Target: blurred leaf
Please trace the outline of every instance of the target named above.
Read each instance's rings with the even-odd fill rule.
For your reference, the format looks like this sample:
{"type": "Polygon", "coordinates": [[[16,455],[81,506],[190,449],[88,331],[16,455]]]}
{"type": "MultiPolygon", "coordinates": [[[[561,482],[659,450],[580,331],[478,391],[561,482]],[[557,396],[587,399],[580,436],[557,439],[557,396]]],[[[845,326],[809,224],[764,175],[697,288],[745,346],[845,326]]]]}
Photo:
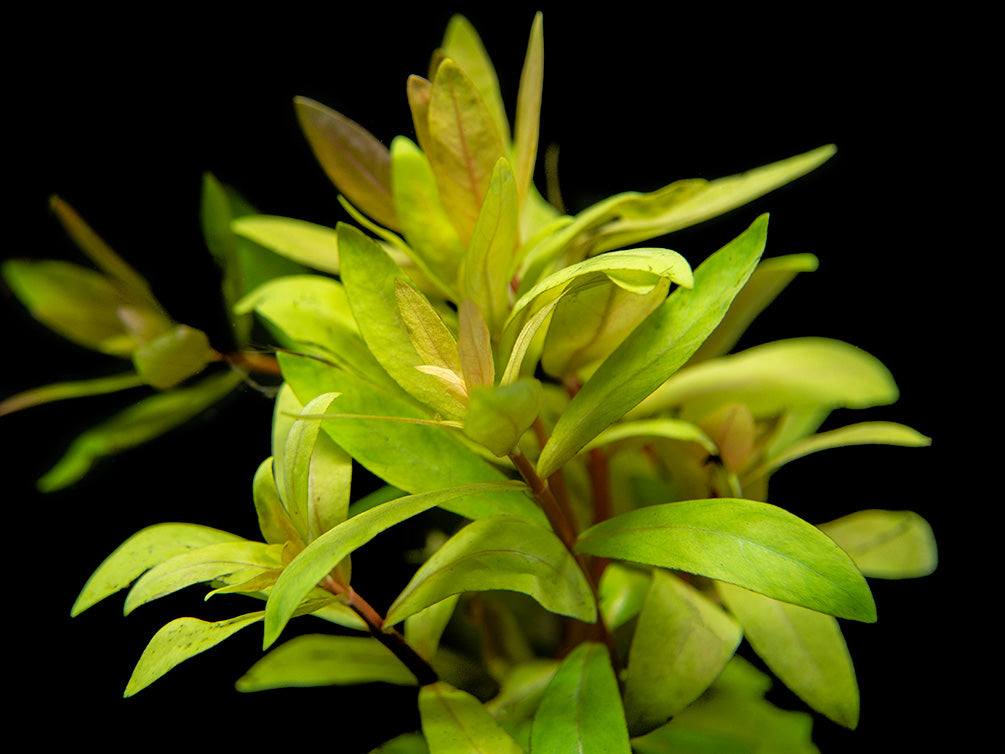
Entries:
{"type": "Polygon", "coordinates": [[[762,215],[747,231],[708,258],[695,272],[693,289],[679,288],[655,311],[607,358],[573,399],[560,417],[538,460],[538,474],[545,479],[557,470],[600,432],[622,417],[681,367],[719,323],[758,262],[766,241],[767,215],[762,215]]]}
{"type": "Polygon", "coordinates": [[[107,394],[141,386],[146,383],[136,374],[132,372],[124,374],[83,380],[56,383],[31,389],[16,394],[0,401],[0,416],[40,405],[63,400],[86,396],[107,394]]]}
{"type": "Polygon", "coordinates": [[[503,385],[486,385],[476,386],[471,390],[468,411],[464,423],[464,434],[476,442],[484,446],[497,456],[505,456],[514,450],[523,434],[528,430],[541,411],[543,400],[541,383],[531,378],[521,378],[514,383],[503,385]]]}
{"type": "Polygon", "coordinates": [[[479,519],[467,525],[444,544],[426,561],[388,610],[385,621],[387,625],[392,625],[447,597],[466,592],[504,589],[528,594],[549,611],[588,622],[596,620],[596,607],[590,587],[576,561],[557,537],[550,531],[521,519],[499,516],[479,519]]]}
{"type": "Polygon", "coordinates": [[[778,601],[720,581],[716,586],[727,608],[736,616],[743,628],[745,638],[774,674],[811,707],[842,726],[855,729],[859,718],[859,693],[851,657],[836,619],[822,613],[778,601]]]}
{"type": "Polygon", "coordinates": [[[211,346],[208,338],[203,331],[184,325],[177,325],[149,342],[142,345],[133,353],[132,359],[138,375],[147,383],[160,390],[171,388],[202,371],[210,363],[218,359],[219,355],[211,346]]]}
{"type": "Polygon", "coordinates": [[[212,543],[177,554],[154,565],[137,580],[128,594],[123,613],[127,615],[140,606],[192,585],[212,581],[220,581],[226,584],[241,584],[264,572],[273,571],[277,572],[283,568],[282,545],[272,545],[251,541],[229,541],[212,543]]]}
{"type": "Polygon", "coordinates": [[[304,635],[294,638],[278,647],[253,665],[236,683],[236,689],[241,692],[253,692],[286,687],[308,687],[338,685],[351,685],[374,682],[381,682],[399,685],[414,685],[416,681],[412,673],[380,642],[369,636],[304,635]]]}
{"type": "Polygon", "coordinates": [[[432,91],[432,84],[429,80],[416,75],[409,75],[406,84],[406,94],[412,116],[413,125],[418,143],[424,153],[429,153],[431,140],[429,133],[429,118],[428,114],[432,91]]]}
{"type": "Polygon", "coordinates": [[[560,665],[560,661],[552,658],[540,658],[536,657],[513,666],[501,681],[498,694],[485,703],[486,707],[505,729],[524,749],[529,751],[533,718],[547,687],[560,665]]]}
{"type": "Polygon", "coordinates": [[[38,487],[45,492],[61,489],[74,483],[84,476],[97,461],[149,441],[199,415],[234,389],[241,383],[242,376],[234,371],[207,377],[196,383],[156,394],[141,400],[111,418],[84,432],[73,441],[64,455],[38,482],[38,487]]]}
{"type": "Polygon", "coordinates": [[[618,685],[607,650],[603,645],[588,642],[580,645],[566,657],[548,685],[535,716],[532,731],[532,751],[553,754],[578,754],[582,752],[603,752],[611,754],[629,754],[631,748],[618,685]]]}
{"type": "Polygon", "coordinates": [[[582,448],[584,452],[596,447],[603,447],[625,440],[635,438],[662,438],[696,443],[710,454],[718,454],[718,448],[713,440],[697,425],[682,420],[666,418],[619,422],[608,427],[582,448]]]}
{"type": "Polygon", "coordinates": [[[702,417],[723,403],[736,401],[746,404],[758,419],[788,412],[840,408],[863,408],[894,403],[898,396],[898,390],[889,370],[874,357],[861,349],[840,341],[815,337],[782,340],[756,346],[735,354],[709,360],[681,370],[664,383],[633,412],[633,416],[652,413],[672,408],[684,408],[684,418],[702,417]]]}
{"type": "Polygon", "coordinates": [[[109,596],[127,587],[148,569],[179,554],[215,543],[244,541],[242,537],[220,530],[195,524],[168,523],[150,526],[131,536],[102,562],[90,577],[76,599],[70,614],[75,616],[109,596]]]}
{"type": "Polygon", "coordinates": [[[429,748],[422,734],[418,732],[402,734],[386,742],[370,752],[370,754],[429,754],[429,748]]]}
{"type": "Polygon", "coordinates": [[[314,269],[337,275],[340,268],[336,233],[334,229],[298,219],[267,215],[245,215],[234,219],[230,226],[234,233],[250,240],[286,258],[314,269]]]}
{"type": "Polygon", "coordinates": [[[543,14],[537,11],[533,21],[519,86],[514,127],[513,163],[519,198],[519,204],[522,209],[533,180],[539,138],[541,105],[543,88],[543,14]]]}
{"type": "Polygon", "coordinates": [[[627,670],[624,677],[624,702],[630,731],[636,736],[652,730],[683,710],[703,693],[721,672],[734,653],[743,635],[735,621],[706,597],[675,576],[659,569],[654,569],[649,590],[642,608],[629,652],[627,670]]]}
{"type": "Polygon", "coordinates": [[[420,690],[418,701],[423,733],[428,743],[430,754],[523,754],[523,751],[499,725],[477,698],[445,682],[441,681],[424,687],[420,690]]]}
{"type": "Polygon", "coordinates": [[[391,188],[390,156],[387,148],[360,125],[322,104],[304,97],[296,97],[294,101],[300,125],[319,163],[335,186],[366,214],[391,230],[399,230],[391,188]]]}
{"type": "Polygon", "coordinates": [[[640,613],[650,588],[651,577],[649,571],[615,562],[611,562],[604,569],[598,587],[599,607],[605,625],[612,631],[634,619],[640,613]]]}
{"type": "Polygon", "coordinates": [[[850,557],[817,528],[775,506],[754,501],[726,498],[687,501],[647,507],[625,513],[596,525],[582,533],[575,550],[589,554],[674,569],[732,583],[765,595],[844,618],[868,622],[876,621],[875,605],[867,584],[850,557]]]}
{"type": "Polygon", "coordinates": [[[937,566],[938,556],[935,538],[928,522],[918,514],[911,511],[863,510],[821,525],[821,529],[849,554],[866,577],[874,578],[895,579],[922,577],[931,574],[937,566]]]}
{"type": "Polygon", "coordinates": [[[475,84],[455,62],[447,58],[437,68],[433,79],[428,108],[428,147],[424,147],[437,181],[443,205],[464,244],[469,242],[497,160],[505,155],[504,143],[494,120],[475,84]]]}
{"type": "Polygon", "coordinates": [[[304,598],[341,560],[385,530],[431,508],[462,496],[476,496],[483,492],[491,492],[524,487],[521,482],[506,482],[464,485],[428,493],[397,498],[365,511],[336,526],[315,540],[286,567],[270,594],[266,610],[264,647],[268,647],[275,641],[304,598]]]}
{"type": "Polygon", "coordinates": [[[215,646],[242,629],[262,619],[264,613],[256,612],[212,623],[188,617],[176,619],[162,627],[153,637],[141,655],[124,692],[125,697],[132,696],[158,679],[182,662],[215,646]]]}
{"type": "Polygon", "coordinates": [[[454,596],[440,601],[408,617],[404,623],[404,636],[407,643],[427,662],[432,663],[436,655],[440,640],[447,625],[454,613],[458,598],[454,596]]]}

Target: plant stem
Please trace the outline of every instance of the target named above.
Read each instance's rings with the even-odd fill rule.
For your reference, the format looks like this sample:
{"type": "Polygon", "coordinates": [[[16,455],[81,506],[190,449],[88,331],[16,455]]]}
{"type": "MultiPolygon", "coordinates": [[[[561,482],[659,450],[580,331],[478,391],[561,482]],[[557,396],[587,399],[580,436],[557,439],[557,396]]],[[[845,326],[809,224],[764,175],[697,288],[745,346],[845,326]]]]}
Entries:
{"type": "Polygon", "coordinates": [[[541,505],[545,514],[556,533],[571,552],[578,537],[571,521],[562,509],[549,487],[538,475],[534,466],[526,457],[519,448],[515,448],[509,457],[530,487],[532,492],[541,505]]]}
{"type": "Polygon", "coordinates": [[[221,358],[235,367],[257,373],[277,377],[282,376],[278,361],[274,356],[250,351],[240,352],[221,354],[221,358]]]}
{"type": "Polygon", "coordinates": [[[320,584],[327,592],[344,598],[348,606],[362,618],[369,628],[371,635],[375,638],[397,657],[415,676],[421,687],[439,681],[438,675],[429,663],[416,652],[396,629],[384,627],[384,618],[364,599],[350,587],[341,584],[329,575],[320,584]]]}

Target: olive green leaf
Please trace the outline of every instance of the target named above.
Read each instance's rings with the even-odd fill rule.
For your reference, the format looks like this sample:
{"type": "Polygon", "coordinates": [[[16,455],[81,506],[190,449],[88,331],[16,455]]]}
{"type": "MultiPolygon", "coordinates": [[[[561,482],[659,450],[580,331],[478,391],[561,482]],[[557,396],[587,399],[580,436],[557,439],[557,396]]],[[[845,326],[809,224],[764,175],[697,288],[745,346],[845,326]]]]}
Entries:
{"type": "Polygon", "coordinates": [[[0,401],[0,416],[33,407],[53,402],[80,397],[107,394],[141,386],[146,384],[142,378],[134,372],[97,378],[56,383],[25,390],[0,401]]]}
{"type": "Polygon", "coordinates": [[[606,447],[625,440],[637,438],[662,438],[696,443],[711,454],[716,454],[720,451],[714,441],[697,425],[683,420],[667,418],[656,418],[621,422],[611,425],[583,447],[583,453],[595,447],[606,447]]]}
{"type": "Polygon", "coordinates": [[[158,563],[141,575],[130,590],[124,605],[124,614],[128,615],[139,606],[173,593],[191,585],[217,580],[227,585],[242,584],[266,572],[278,573],[283,567],[282,544],[269,545],[264,543],[244,540],[212,543],[180,553],[158,563]]]}
{"type": "Polygon", "coordinates": [[[577,563],[554,533],[535,524],[514,517],[498,516],[479,519],[465,526],[427,560],[387,611],[386,624],[392,625],[447,597],[465,592],[503,589],[528,594],[549,611],[588,622],[596,620],[596,606],[589,585],[577,563]]]}
{"type": "Polygon", "coordinates": [[[926,576],[936,569],[938,558],[936,542],[931,527],[925,519],[911,511],[863,510],[820,525],[821,530],[836,541],[852,558],[865,576],[872,578],[899,579],[926,576]]]}
{"type": "Polygon", "coordinates": [[[484,705],[503,727],[525,750],[529,750],[533,717],[548,685],[560,665],[560,661],[552,658],[534,657],[511,667],[499,683],[499,692],[484,705]]]}
{"type": "Polygon", "coordinates": [[[725,402],[743,402],[759,418],[778,415],[784,412],[844,408],[864,408],[892,403],[898,398],[898,389],[888,369],[873,356],[861,349],[841,341],[817,337],[782,340],[752,347],[742,352],[706,361],[679,371],[663,384],[633,412],[633,416],[648,414],[672,408],[684,408],[684,418],[701,417],[725,402]]]}
{"type": "Polygon", "coordinates": [[[771,597],[839,617],[868,622],[876,621],[875,605],[868,586],[852,559],[818,528],[773,505],[748,500],[726,498],[685,501],[636,509],[598,524],[582,533],[575,549],[583,553],[674,569],[732,583],[771,597]]]}
{"type": "Polygon", "coordinates": [[[88,579],[72,607],[71,616],[75,616],[109,596],[127,587],[146,571],[162,562],[182,553],[216,543],[244,541],[239,536],[213,528],[194,524],[166,523],[145,528],[130,537],[103,561],[88,579]]]}
{"type": "Polygon", "coordinates": [[[617,681],[607,649],[602,645],[586,641],[567,655],[547,687],[534,719],[531,741],[531,751],[553,754],[568,754],[584,752],[608,752],[612,754],[629,754],[631,750],[628,731],[617,681]]]}
{"type": "Polygon", "coordinates": [[[522,209],[526,197],[532,184],[539,140],[541,106],[543,87],[543,14],[537,11],[533,21],[519,85],[514,126],[513,162],[519,199],[519,205],[522,209]]]}
{"type": "Polygon", "coordinates": [[[371,218],[394,231],[399,229],[394,206],[391,184],[390,156],[387,148],[363,127],[335,111],[307,97],[296,97],[294,101],[300,125],[319,163],[339,191],[371,218]]]}
{"type": "Polygon", "coordinates": [[[242,376],[235,372],[226,372],[204,378],[196,383],[155,394],[139,401],[107,420],[85,431],[73,440],[66,452],[60,459],[38,482],[38,488],[47,492],[61,489],[79,480],[101,459],[147,442],[199,415],[207,408],[223,398],[241,383],[242,376]]]}
{"type": "Polygon", "coordinates": [[[478,306],[473,301],[465,299],[458,308],[458,325],[459,329],[457,347],[464,381],[469,389],[481,385],[493,385],[495,377],[494,355],[492,351],[490,335],[486,322],[478,306]]]}
{"type": "Polygon", "coordinates": [[[182,662],[195,656],[215,646],[244,628],[263,619],[264,612],[256,612],[216,622],[208,622],[193,618],[185,617],[174,620],[162,627],[148,643],[135,667],[124,692],[125,697],[132,696],[145,688],[182,662]]]}
{"type": "Polygon", "coordinates": [[[344,636],[311,634],[297,637],[279,646],[253,665],[234,685],[239,692],[250,692],[289,687],[308,687],[382,682],[398,685],[414,685],[417,681],[410,671],[380,642],[369,636],[344,636]]]}
{"type": "Polygon", "coordinates": [[[430,149],[431,141],[429,133],[429,118],[428,114],[432,91],[432,84],[429,80],[416,75],[409,75],[406,84],[406,93],[417,141],[423,152],[428,153],[430,149]]]}
{"type": "Polygon", "coordinates": [[[443,205],[464,244],[470,240],[497,161],[505,155],[504,143],[492,115],[476,85],[454,61],[445,58],[437,68],[433,79],[428,108],[428,147],[424,147],[437,181],[443,205]]]}
{"type": "Polygon", "coordinates": [[[464,421],[464,435],[487,448],[497,456],[504,456],[512,452],[525,432],[529,429],[541,411],[543,400],[542,383],[532,378],[521,378],[515,382],[499,386],[491,385],[475,386],[470,393],[468,411],[464,421]]]}
{"type": "Polygon", "coordinates": [[[484,492],[488,493],[524,487],[521,482],[507,481],[494,483],[470,484],[394,499],[358,514],[337,525],[316,539],[290,562],[272,589],[266,608],[264,647],[268,647],[273,643],[308,593],[323,580],[341,560],[382,532],[431,508],[463,496],[475,497],[484,492]]]}
{"type": "Polygon", "coordinates": [[[369,754],[429,754],[429,749],[425,739],[419,731],[408,733],[404,733],[397,736],[372,750],[369,754]]]}
{"type": "Polygon", "coordinates": [[[203,331],[184,325],[176,325],[150,341],[139,346],[132,354],[133,363],[137,373],[145,382],[160,390],[171,388],[202,371],[208,364],[220,358],[219,354],[212,348],[206,335],[203,331]]]}
{"type": "Polygon", "coordinates": [[[270,544],[284,544],[292,541],[299,551],[304,546],[304,542],[283,505],[274,475],[274,457],[269,457],[260,464],[253,479],[253,499],[255,506],[260,530],[265,541],[270,544]]]}
{"type": "Polygon", "coordinates": [[[395,205],[403,233],[417,260],[447,291],[453,290],[457,279],[458,268],[466,250],[443,205],[432,169],[425,154],[408,138],[399,135],[391,142],[392,183],[395,205]]]}
{"type": "Polygon", "coordinates": [[[459,596],[454,596],[440,601],[406,618],[404,624],[404,636],[406,643],[428,662],[432,663],[436,655],[440,640],[454,612],[459,596]]]}
{"type": "Polygon", "coordinates": [[[428,742],[430,754],[523,754],[523,749],[508,735],[477,698],[443,681],[421,687],[418,698],[418,702],[423,734],[428,742]]]}
{"type": "Polygon", "coordinates": [[[231,227],[234,233],[255,243],[283,257],[316,270],[334,274],[338,274],[340,268],[336,230],[306,221],[292,218],[268,215],[245,215],[232,220],[231,227]]]}
{"type": "Polygon", "coordinates": [[[766,242],[767,216],[763,214],[739,237],[706,259],[695,272],[693,288],[678,288],[612,352],[573,399],[558,421],[538,460],[538,475],[547,478],[578,452],[582,447],[644,399],[683,365],[718,324],[757,264],[766,242]]]}
{"type": "Polygon", "coordinates": [[[811,707],[842,726],[856,728],[859,717],[859,692],[852,661],[838,623],[832,616],[794,605],[784,603],[730,584],[719,582],[716,587],[727,608],[736,616],[743,628],[745,638],[774,674],[811,707]]]}
{"type": "Polygon", "coordinates": [[[733,655],[743,635],[735,621],[708,598],[675,576],[659,569],[654,569],[649,590],[639,616],[628,657],[628,664],[624,679],[624,701],[629,729],[633,735],[640,735],[656,728],[684,709],[702,694],[721,672],[733,655]]]}

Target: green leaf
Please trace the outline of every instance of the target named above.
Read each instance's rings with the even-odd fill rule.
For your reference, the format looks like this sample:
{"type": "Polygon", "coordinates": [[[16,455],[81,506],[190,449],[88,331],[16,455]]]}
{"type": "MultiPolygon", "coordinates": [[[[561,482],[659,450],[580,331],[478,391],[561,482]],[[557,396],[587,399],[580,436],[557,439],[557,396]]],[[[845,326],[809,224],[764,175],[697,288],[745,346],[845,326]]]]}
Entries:
{"type": "Polygon", "coordinates": [[[269,571],[277,572],[283,568],[282,551],[283,546],[250,541],[227,541],[213,543],[185,551],[158,563],[145,572],[134,584],[125,601],[124,614],[128,615],[139,606],[173,593],[191,585],[212,581],[219,581],[229,585],[240,584],[269,571]]]}
{"type": "Polygon", "coordinates": [[[630,335],[601,365],[570,403],[559,419],[538,460],[538,474],[545,479],[557,470],[586,444],[651,393],[683,365],[718,324],[758,262],[766,241],[767,215],[762,215],[739,237],[712,255],[695,270],[693,289],[679,288],[630,335]]]}
{"type": "Polygon", "coordinates": [[[683,571],[731,583],[774,598],[844,618],[868,622],[876,621],[875,605],[868,586],[850,557],[819,529],[774,505],[747,500],[727,499],[693,500],[647,507],[616,516],[583,532],[575,548],[578,552],[683,571]]]}
{"type": "Polygon", "coordinates": [[[636,736],[653,730],[684,709],[702,694],[721,672],[733,655],[743,635],[736,622],[702,594],[672,574],[655,568],[647,596],[639,617],[629,653],[627,669],[624,679],[624,702],[630,731],[636,736]]]}
{"type": "Polygon", "coordinates": [[[405,137],[399,135],[391,142],[392,185],[397,212],[405,237],[417,260],[448,291],[455,287],[460,263],[466,250],[441,201],[434,174],[426,156],[414,143],[405,137]]]}
{"type": "Polygon", "coordinates": [[[634,619],[640,612],[650,588],[650,571],[625,565],[616,561],[608,564],[604,569],[598,587],[599,608],[605,625],[612,631],[634,619]]]}
{"type": "Polygon", "coordinates": [[[512,451],[540,413],[543,401],[542,383],[532,378],[522,378],[510,384],[476,386],[471,390],[468,411],[464,423],[464,434],[474,441],[484,446],[497,456],[505,456],[512,451]]]}
{"type": "Polygon", "coordinates": [[[270,456],[260,464],[253,479],[253,497],[260,530],[265,541],[270,544],[284,544],[290,540],[299,548],[303,546],[303,540],[290,518],[282,503],[274,474],[274,459],[270,456]]]}
{"type": "Polygon", "coordinates": [[[859,348],[837,340],[815,337],[782,340],[756,346],[735,354],[709,360],[681,370],[663,384],[633,412],[634,416],[676,408],[684,409],[683,418],[700,418],[725,402],[745,403],[757,418],[776,416],[784,412],[844,408],[864,408],[893,403],[897,400],[898,390],[890,372],[876,358],[859,348]]]}
{"type": "Polygon", "coordinates": [[[695,443],[711,454],[718,454],[718,448],[715,443],[699,426],[687,421],[667,418],[658,418],[626,422],[619,422],[605,429],[582,448],[584,452],[596,447],[602,447],[633,438],[661,438],[695,443]]]}
{"type": "Polygon", "coordinates": [[[458,308],[458,325],[459,329],[457,347],[465,384],[469,389],[481,385],[494,385],[495,375],[494,358],[489,330],[480,310],[476,304],[469,300],[463,300],[458,308]]]}
{"type": "Polygon", "coordinates": [[[395,262],[378,245],[351,226],[340,224],[338,229],[343,271],[342,277],[352,310],[363,338],[370,350],[391,377],[405,390],[426,405],[448,418],[462,416],[465,408],[455,397],[446,391],[438,379],[417,369],[424,364],[422,357],[417,351],[402,316],[398,295],[399,282],[408,284],[404,274],[395,262]]]}
{"type": "MultiPolygon", "coordinates": [[[[284,377],[300,398],[305,400],[326,392],[341,392],[338,406],[343,415],[336,420],[325,420],[322,425],[336,443],[368,470],[389,484],[410,493],[431,492],[442,488],[446,479],[453,485],[481,482],[498,482],[507,478],[501,471],[473,452],[453,430],[433,425],[412,423],[395,419],[425,419],[428,415],[408,399],[379,390],[351,375],[325,366],[312,359],[280,354],[279,359],[284,377]]],[[[445,502],[443,508],[472,519],[490,515],[511,514],[547,526],[547,520],[540,508],[522,491],[507,491],[481,495],[477,499],[459,498],[445,502]]]]}
{"type": "Polygon", "coordinates": [[[859,693],[852,661],[837,620],[829,615],[775,600],[726,583],[716,583],[718,591],[728,609],[736,616],[743,628],[745,638],[774,674],[811,707],[842,726],[855,729],[859,718],[859,693]]]}
{"type": "Polygon", "coordinates": [[[549,611],[588,622],[596,621],[596,606],[590,587],[577,563],[553,532],[518,518],[499,516],[480,519],[467,525],[440,547],[418,571],[388,610],[385,621],[387,625],[392,625],[447,597],[466,592],[504,589],[528,594],[549,611]]]}
{"type": "Polygon", "coordinates": [[[582,752],[603,752],[611,754],[627,754],[631,751],[628,732],[617,682],[606,647],[599,644],[587,642],[580,645],[565,658],[549,684],[535,716],[532,731],[532,751],[553,754],[578,754],[582,752]]]}
{"type": "Polygon", "coordinates": [[[233,219],[230,227],[234,233],[260,245],[283,257],[317,270],[335,274],[340,271],[337,237],[334,229],[298,219],[268,215],[247,215],[233,219]]]}
{"type": "Polygon", "coordinates": [[[441,681],[423,687],[419,693],[418,701],[423,733],[428,743],[430,754],[524,754],[522,750],[475,697],[445,682],[441,681]]]}
{"type": "Polygon", "coordinates": [[[241,537],[221,530],[194,524],[169,523],[150,526],[131,536],[102,562],[85,584],[72,607],[71,616],[75,616],[109,596],[127,587],[149,568],[182,553],[216,543],[244,541],[241,537]]]}
{"type": "Polygon", "coordinates": [[[56,383],[23,391],[0,401],[0,416],[44,404],[79,397],[112,393],[140,386],[145,384],[139,376],[132,372],[128,373],[92,379],[56,383]]]}
{"type": "Polygon", "coordinates": [[[514,168],[521,209],[532,184],[539,140],[541,106],[543,87],[543,14],[537,11],[533,21],[519,85],[516,113],[514,125],[514,168]]]}
{"type": "Polygon", "coordinates": [[[936,542],[931,527],[925,519],[911,511],[863,510],[821,525],[821,529],[849,554],[866,577],[874,578],[895,579],[922,577],[930,574],[936,569],[938,558],[936,542]]]}
{"type": "Polygon", "coordinates": [[[449,20],[441,46],[442,53],[456,63],[471,80],[491,114],[492,120],[503,143],[509,143],[509,125],[495,69],[476,30],[464,16],[455,13],[449,20]]]}
{"type": "Polygon", "coordinates": [[[243,378],[235,372],[227,372],[206,378],[194,384],[159,393],[139,401],[118,414],[79,435],[71,444],[61,459],[37,482],[40,490],[47,492],[66,487],[82,478],[98,460],[147,442],[199,415],[207,408],[233,390],[243,378]]]}
{"type": "Polygon", "coordinates": [[[405,620],[404,629],[404,636],[407,644],[413,648],[426,662],[432,663],[436,655],[442,635],[454,613],[459,598],[455,596],[436,603],[414,614],[405,620]]]}
{"type": "Polygon", "coordinates": [[[124,693],[125,697],[132,696],[158,679],[182,662],[215,646],[242,629],[262,619],[264,613],[256,612],[217,622],[209,622],[187,617],[174,620],[162,627],[153,637],[143,652],[130,678],[124,693]]]}
{"type": "Polygon", "coordinates": [[[252,666],[235,684],[239,692],[253,692],[286,687],[309,687],[383,682],[398,685],[416,685],[415,677],[388,649],[373,637],[318,635],[303,635],[290,640],[268,654],[252,666]]]}
{"type": "Polygon", "coordinates": [[[147,343],[141,345],[132,355],[133,363],[138,375],[147,383],[156,388],[162,390],[171,388],[202,371],[209,363],[219,358],[219,354],[212,348],[206,335],[203,331],[184,325],[175,325],[169,330],[147,343]]]}
{"type": "Polygon", "coordinates": [[[370,752],[370,754],[429,754],[429,748],[422,734],[418,732],[402,734],[386,742],[370,752]]]}
{"type": "Polygon", "coordinates": [[[497,161],[505,155],[504,143],[496,123],[476,85],[454,61],[445,58],[438,66],[432,84],[428,109],[429,145],[425,150],[436,178],[443,204],[464,245],[470,240],[497,161]]]}
{"type": "Polygon", "coordinates": [[[428,493],[397,498],[365,511],[336,526],[315,540],[286,567],[270,594],[266,610],[264,647],[268,647],[274,642],[299,605],[312,589],[320,583],[341,560],[385,530],[431,508],[463,496],[475,497],[483,492],[493,492],[524,487],[521,482],[505,482],[464,485],[428,493]]]}
{"type": "Polygon", "coordinates": [[[335,186],[355,205],[379,223],[393,230],[399,230],[391,187],[390,155],[387,148],[363,127],[324,105],[305,97],[296,97],[294,102],[299,123],[319,163],[335,186]]]}

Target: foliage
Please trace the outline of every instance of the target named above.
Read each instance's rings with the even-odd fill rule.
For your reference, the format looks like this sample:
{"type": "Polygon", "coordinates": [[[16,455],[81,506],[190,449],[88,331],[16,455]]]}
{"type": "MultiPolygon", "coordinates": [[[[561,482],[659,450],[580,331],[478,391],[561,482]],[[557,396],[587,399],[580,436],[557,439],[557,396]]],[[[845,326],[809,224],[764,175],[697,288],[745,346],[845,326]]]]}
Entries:
{"type": "Polygon", "coordinates": [[[198,583],[265,602],[256,610],[214,623],[183,616],[153,636],[125,688],[126,697],[250,625],[263,624],[265,654],[236,684],[244,693],[280,687],[385,683],[416,686],[422,729],[388,742],[381,752],[497,752],[813,751],[809,714],[776,709],[763,697],[770,680],[736,654],[744,639],[770,670],[814,711],[852,729],[859,718],[859,688],[838,620],[876,621],[868,578],[913,578],[936,568],[935,543],[925,519],[909,511],[863,510],[816,526],[767,501],[771,477],[783,465],[820,450],[858,444],[928,445],[928,438],[906,425],[873,421],[819,431],[832,411],[888,405],[899,397],[893,378],[879,360],[850,344],[822,338],[796,338],[732,351],[748,324],[799,274],[817,269],[809,253],[765,258],[767,214],[693,268],[677,251],[639,245],[730,211],[810,172],[834,154],[830,145],[727,178],[679,180],[655,191],[619,193],[570,216],[548,202],[534,187],[543,73],[543,21],[538,14],[532,27],[511,128],[490,59],[467,20],[454,16],[425,76],[407,80],[416,140],[400,135],[387,148],[362,127],[312,99],[294,103],[303,133],[353,221],[331,228],[259,212],[212,176],[204,177],[201,217],[206,244],[221,268],[234,348],[217,351],[202,330],[172,320],[141,277],[59,197],[52,209],[94,267],[53,260],[14,260],[3,265],[3,279],[33,316],[69,340],[126,362],[120,375],[45,386],[5,399],[0,414],[56,400],[127,390],[148,391],[126,410],[82,434],[38,484],[48,491],[72,484],[104,457],[146,442],[200,413],[251,376],[275,383],[272,449],[250,484],[261,542],[195,524],[154,524],[125,541],[90,577],[72,609],[74,615],[127,588],[126,612],[198,583]],[[352,554],[392,526],[426,527],[433,507],[442,510],[421,565],[382,616],[353,588],[352,554]],[[298,637],[273,648],[289,622],[306,614],[327,620],[332,631],[298,637]],[[254,328],[265,330],[276,355],[250,351],[254,328]],[[352,482],[364,469],[381,483],[361,497],[352,482]]]}

